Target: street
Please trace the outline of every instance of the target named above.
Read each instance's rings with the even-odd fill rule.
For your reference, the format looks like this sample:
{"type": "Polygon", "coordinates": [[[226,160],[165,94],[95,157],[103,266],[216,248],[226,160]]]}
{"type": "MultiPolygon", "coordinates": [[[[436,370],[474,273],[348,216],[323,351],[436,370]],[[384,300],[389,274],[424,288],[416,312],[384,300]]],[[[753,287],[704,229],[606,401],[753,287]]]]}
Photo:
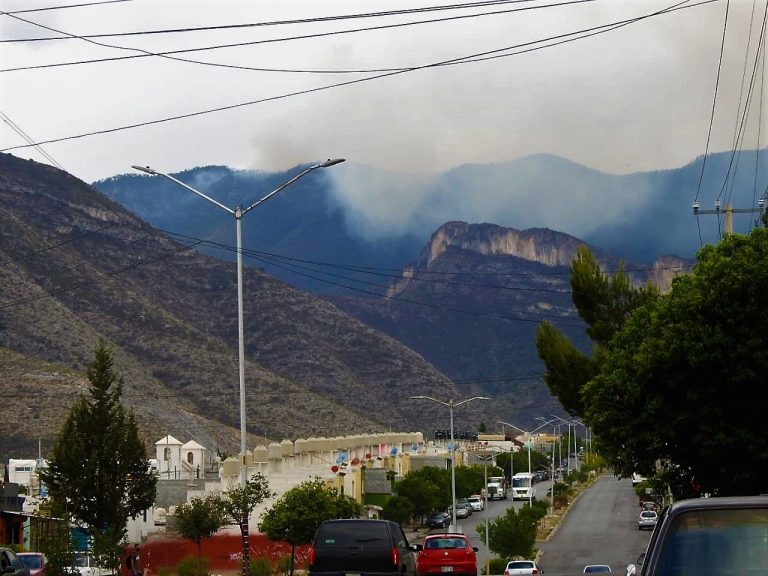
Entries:
{"type": "Polygon", "coordinates": [[[618,481],[614,476],[606,475],[601,477],[575,501],[559,528],[549,542],[544,542],[537,544],[543,553],[540,564],[546,576],[560,576],[580,574],[586,564],[609,564],[614,572],[624,575],[627,564],[634,562],[638,555],[645,550],[651,531],[638,531],[637,520],[640,511],[636,495],[629,479],[618,481]]]}
{"type": "MultiPolygon", "coordinates": [[[[640,512],[636,495],[629,479],[617,481],[615,477],[607,475],[597,479],[595,483],[577,498],[549,541],[535,543],[541,551],[539,566],[547,576],[571,576],[582,573],[584,566],[588,564],[609,564],[614,573],[624,574],[627,564],[634,562],[638,555],[645,550],[651,532],[637,530],[637,518],[640,512]]],[[[466,534],[478,549],[477,562],[479,574],[485,574],[486,561],[495,555],[488,551],[477,530],[478,525],[492,521],[510,507],[521,508],[526,502],[506,500],[489,501],[486,510],[474,513],[470,518],[458,520],[459,530],[466,534]]],[[[551,485],[550,480],[536,484],[538,496],[543,499],[551,485]]],[[[419,543],[420,539],[413,539],[413,543],[419,543]]]]}

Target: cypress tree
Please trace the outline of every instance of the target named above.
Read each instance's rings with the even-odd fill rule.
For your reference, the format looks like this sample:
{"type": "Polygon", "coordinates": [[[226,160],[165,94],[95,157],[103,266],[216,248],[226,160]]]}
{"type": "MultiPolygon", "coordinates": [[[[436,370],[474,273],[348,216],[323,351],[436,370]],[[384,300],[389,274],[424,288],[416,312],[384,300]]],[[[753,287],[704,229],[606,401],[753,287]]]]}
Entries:
{"type": "Polygon", "coordinates": [[[88,528],[93,544],[93,553],[105,567],[118,571],[120,564],[121,544],[125,538],[127,520],[152,506],[155,499],[157,478],[151,470],[145,447],[138,434],[138,428],[132,411],[128,411],[121,405],[124,378],[115,370],[112,352],[101,339],[94,352],[94,359],[87,371],[89,385],[88,392],[75,400],[53,446],[47,469],[41,472],[41,478],[48,488],[53,510],[88,528]]]}

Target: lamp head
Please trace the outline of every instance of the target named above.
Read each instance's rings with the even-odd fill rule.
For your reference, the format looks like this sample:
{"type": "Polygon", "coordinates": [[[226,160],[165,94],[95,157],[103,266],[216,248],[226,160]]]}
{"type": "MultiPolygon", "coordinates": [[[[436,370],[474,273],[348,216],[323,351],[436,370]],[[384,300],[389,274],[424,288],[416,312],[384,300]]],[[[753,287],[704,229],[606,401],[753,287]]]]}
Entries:
{"type": "Polygon", "coordinates": [[[132,169],[133,168],[139,171],[144,172],[151,175],[156,175],[158,174],[155,170],[148,166],[144,166],[132,165],[132,169]]]}
{"type": "Polygon", "coordinates": [[[325,161],[319,164],[320,169],[321,168],[325,168],[333,166],[341,163],[345,161],[345,159],[343,158],[337,158],[335,159],[328,159],[325,161]]]}

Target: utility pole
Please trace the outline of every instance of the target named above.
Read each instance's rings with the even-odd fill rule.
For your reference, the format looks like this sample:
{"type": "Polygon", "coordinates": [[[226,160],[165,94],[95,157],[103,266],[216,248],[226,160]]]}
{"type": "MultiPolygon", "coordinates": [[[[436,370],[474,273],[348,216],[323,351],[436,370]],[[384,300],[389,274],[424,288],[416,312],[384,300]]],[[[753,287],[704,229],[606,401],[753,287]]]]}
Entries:
{"type": "Polygon", "coordinates": [[[733,234],[733,213],[759,213],[761,219],[766,206],[766,198],[765,195],[759,199],[757,208],[733,208],[732,203],[727,203],[724,210],[721,209],[720,199],[716,200],[714,210],[701,210],[698,201],[693,202],[693,212],[695,216],[702,214],[712,215],[711,214],[719,215],[724,214],[725,218],[724,225],[724,232],[728,234],[733,234]]]}

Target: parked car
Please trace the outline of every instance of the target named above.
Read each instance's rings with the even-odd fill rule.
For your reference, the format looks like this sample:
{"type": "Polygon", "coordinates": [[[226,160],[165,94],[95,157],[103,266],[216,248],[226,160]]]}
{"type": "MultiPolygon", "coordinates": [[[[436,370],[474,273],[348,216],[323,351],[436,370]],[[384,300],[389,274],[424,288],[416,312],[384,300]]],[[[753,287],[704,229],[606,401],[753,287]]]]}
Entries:
{"type": "Polygon", "coordinates": [[[445,512],[436,512],[429,516],[427,520],[427,526],[431,528],[445,528],[449,526],[451,522],[451,515],[445,512]]]}
{"type": "Polygon", "coordinates": [[[479,495],[472,495],[467,499],[473,511],[480,511],[484,510],[484,498],[479,495]]]}
{"type": "Polygon", "coordinates": [[[508,561],[504,571],[504,576],[517,576],[538,575],[543,573],[534,561],[526,560],[508,561]]]}
{"type": "Polygon", "coordinates": [[[422,550],[421,544],[410,545],[404,532],[398,524],[389,520],[346,519],[342,520],[328,520],[321,523],[315,535],[310,552],[309,561],[309,576],[337,576],[341,574],[353,574],[361,576],[369,576],[375,574],[379,576],[416,576],[416,553],[422,550]]]}
{"type": "Polygon", "coordinates": [[[710,574],[714,575],[731,574],[768,574],[768,555],[766,551],[766,519],[768,515],[768,496],[733,496],[690,499],[677,501],[663,509],[645,553],[640,555],[636,564],[630,564],[627,568],[627,573],[643,574],[643,576],[660,576],[672,574],[710,574]]]}
{"type": "Polygon", "coordinates": [[[643,510],[640,514],[638,521],[638,530],[648,529],[652,529],[656,526],[658,519],[658,513],[654,510],[643,510]]]}
{"type": "Polygon", "coordinates": [[[611,569],[609,565],[601,564],[595,564],[591,565],[584,566],[583,573],[586,574],[607,573],[611,573],[611,569]]]}
{"type": "Polygon", "coordinates": [[[4,576],[30,576],[30,570],[25,566],[14,552],[8,548],[0,548],[0,573],[4,576]]]}
{"type": "Polygon", "coordinates": [[[477,576],[477,547],[473,547],[467,535],[456,533],[447,533],[426,536],[421,549],[417,556],[417,575],[422,576],[433,574],[443,574],[447,573],[473,576],[477,576]]]}
{"type": "Polygon", "coordinates": [[[467,518],[472,515],[473,511],[472,512],[472,507],[469,502],[465,501],[461,501],[456,503],[456,518],[467,518]]]}
{"type": "Polygon", "coordinates": [[[40,576],[44,574],[47,561],[46,557],[43,553],[37,552],[21,552],[16,554],[17,556],[24,566],[28,568],[31,576],[40,576]]]}

